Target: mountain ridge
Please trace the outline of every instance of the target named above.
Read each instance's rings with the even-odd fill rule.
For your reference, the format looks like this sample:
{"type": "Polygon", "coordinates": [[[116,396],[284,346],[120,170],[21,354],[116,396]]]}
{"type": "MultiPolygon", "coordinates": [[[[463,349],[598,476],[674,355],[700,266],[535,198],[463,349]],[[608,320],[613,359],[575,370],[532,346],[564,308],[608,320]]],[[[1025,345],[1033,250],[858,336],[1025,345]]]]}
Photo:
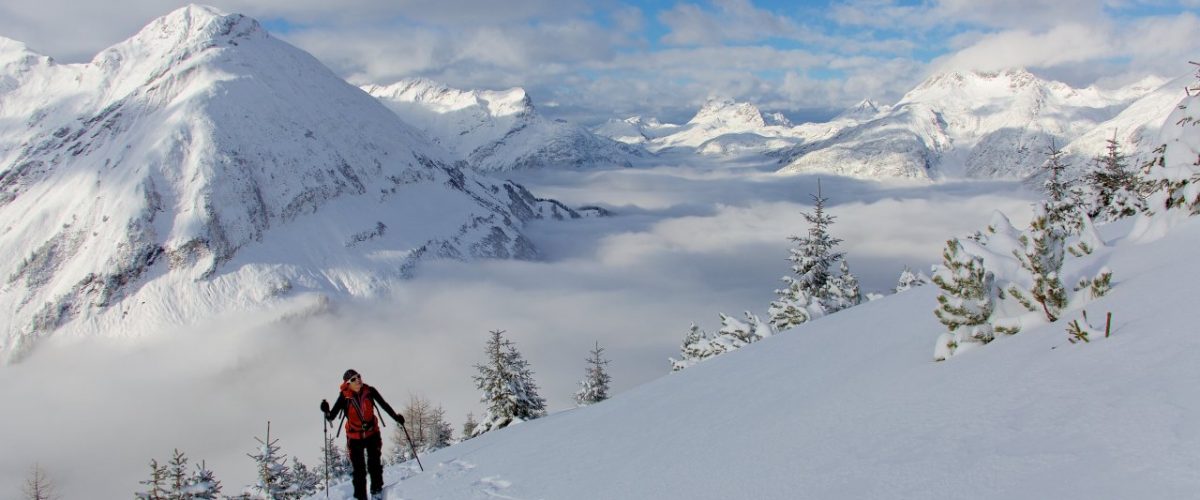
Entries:
{"type": "Polygon", "coordinates": [[[542,217],[567,218],[580,215],[555,201],[540,200],[519,185],[477,177],[371,97],[342,80],[308,54],[270,36],[254,19],[191,4],[158,19],[129,39],[101,52],[89,63],[68,65],[44,64],[4,73],[11,85],[0,96],[0,222],[0,252],[19,257],[0,264],[0,305],[13,312],[0,323],[0,354],[12,361],[51,334],[73,336],[149,330],[176,320],[189,321],[219,313],[346,296],[371,296],[387,291],[389,280],[410,276],[419,262],[433,258],[535,258],[538,252],[520,230],[527,221],[542,217]],[[262,293],[213,295],[232,286],[262,293]],[[305,226],[286,243],[277,236],[305,226]],[[288,254],[295,245],[310,246],[309,252],[288,254]],[[153,284],[169,282],[184,293],[153,284]]]}

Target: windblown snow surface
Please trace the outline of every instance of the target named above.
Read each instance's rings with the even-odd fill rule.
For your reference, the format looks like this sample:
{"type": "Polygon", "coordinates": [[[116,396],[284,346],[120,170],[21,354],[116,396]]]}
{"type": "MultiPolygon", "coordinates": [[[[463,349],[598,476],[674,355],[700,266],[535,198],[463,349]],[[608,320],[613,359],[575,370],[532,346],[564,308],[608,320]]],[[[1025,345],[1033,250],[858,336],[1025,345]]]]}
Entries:
{"type": "Polygon", "coordinates": [[[424,474],[402,466],[388,470],[399,482],[387,490],[387,498],[435,498],[690,499],[699,498],[812,499],[905,498],[1194,498],[1200,483],[1200,430],[1194,423],[1200,408],[1200,339],[1196,335],[1193,295],[1200,273],[1193,251],[1200,243],[1200,220],[1190,220],[1156,242],[1134,241],[1123,236],[1129,225],[1105,228],[1113,248],[1107,263],[1118,275],[1112,294],[1086,306],[1092,318],[1113,314],[1112,337],[1074,345],[1066,341],[1064,321],[1027,331],[943,363],[932,362],[932,338],[943,329],[932,314],[936,289],[930,285],[853,308],[640,386],[601,404],[562,412],[485,435],[423,457],[424,474]]]}

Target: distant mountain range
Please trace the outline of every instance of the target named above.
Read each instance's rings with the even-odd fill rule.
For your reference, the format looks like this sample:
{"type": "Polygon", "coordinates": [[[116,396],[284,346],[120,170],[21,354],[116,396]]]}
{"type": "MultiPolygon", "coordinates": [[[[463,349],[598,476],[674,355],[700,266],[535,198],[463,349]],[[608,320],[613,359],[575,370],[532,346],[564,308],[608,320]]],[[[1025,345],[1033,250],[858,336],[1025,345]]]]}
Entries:
{"type": "Polygon", "coordinates": [[[0,255],[0,309],[0,357],[17,359],[41,339],[108,333],[136,335],[223,314],[268,309],[293,313],[324,307],[330,297],[383,294],[428,258],[536,258],[537,250],[521,230],[533,219],[581,217],[579,212],[484,174],[534,168],[628,167],[653,154],[768,155],[779,160],[781,173],[822,172],[873,178],[1021,178],[1037,171],[1049,142],[1063,145],[1080,169],[1114,136],[1133,157],[1153,149],[1156,133],[1182,96],[1183,81],[1148,80],[1119,90],[1077,89],[1021,71],[937,74],[890,107],[865,100],[827,123],[794,124],[778,113],[764,113],[750,103],[711,98],[687,124],[675,125],[640,117],[611,121],[593,130],[541,116],[524,90],[459,90],[423,78],[358,88],[345,82],[310,55],[269,35],[254,19],[193,5],[174,11],[84,64],[59,64],[16,41],[0,38],[0,255]]]}
{"type": "Polygon", "coordinates": [[[1107,140],[1115,137],[1122,148],[1136,163],[1157,146],[1151,143],[1175,103],[1184,98],[1183,87],[1189,76],[1167,82],[1153,77],[1121,89],[1103,90],[1093,87],[1076,89],[1062,83],[1044,80],[1022,69],[999,72],[958,72],[935,75],[905,95],[897,104],[885,106],[866,99],[828,122],[793,125],[764,114],[755,105],[724,99],[710,99],[687,125],[671,125],[640,117],[611,121],[595,129],[597,133],[657,152],[687,150],[706,155],[765,154],[780,158],[780,173],[824,172],[867,178],[1024,178],[1037,173],[1052,142],[1065,151],[1077,172],[1084,170],[1094,156],[1102,154],[1107,140]]]}

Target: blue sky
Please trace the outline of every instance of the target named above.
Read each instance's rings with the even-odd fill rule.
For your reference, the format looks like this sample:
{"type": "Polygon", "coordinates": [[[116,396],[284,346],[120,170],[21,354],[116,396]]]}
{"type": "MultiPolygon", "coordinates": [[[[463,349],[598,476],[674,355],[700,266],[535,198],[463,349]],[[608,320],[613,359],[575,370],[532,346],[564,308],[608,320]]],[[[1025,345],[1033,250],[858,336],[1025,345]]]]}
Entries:
{"type": "MultiPolygon", "coordinates": [[[[214,0],[213,6],[257,18],[275,35],[309,52],[352,83],[390,83],[405,77],[423,76],[462,88],[524,87],[544,113],[587,123],[636,114],[683,121],[710,96],[733,97],[803,120],[826,118],[866,97],[890,104],[932,73],[955,70],[994,70],[1018,67],[1077,86],[1125,84],[1151,74],[1172,77],[1188,73],[1200,50],[1200,0],[977,0],[788,2],[775,0],[634,1],[612,0],[457,0],[350,0],[334,3],[315,0],[214,0]]],[[[79,4],[73,0],[5,0],[0,5],[0,33],[65,62],[81,62],[183,4],[159,0],[142,0],[115,10],[108,4],[79,4]]]]}

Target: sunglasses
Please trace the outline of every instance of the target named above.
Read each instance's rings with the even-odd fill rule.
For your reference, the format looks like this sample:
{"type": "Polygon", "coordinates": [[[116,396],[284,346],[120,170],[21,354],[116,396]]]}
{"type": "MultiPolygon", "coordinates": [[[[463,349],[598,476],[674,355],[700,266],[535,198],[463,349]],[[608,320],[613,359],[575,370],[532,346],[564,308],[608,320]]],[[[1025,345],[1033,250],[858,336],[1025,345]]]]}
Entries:
{"type": "Polygon", "coordinates": [[[356,375],[347,380],[349,381],[347,382],[354,383],[361,381],[361,376],[357,375],[356,375]]]}

